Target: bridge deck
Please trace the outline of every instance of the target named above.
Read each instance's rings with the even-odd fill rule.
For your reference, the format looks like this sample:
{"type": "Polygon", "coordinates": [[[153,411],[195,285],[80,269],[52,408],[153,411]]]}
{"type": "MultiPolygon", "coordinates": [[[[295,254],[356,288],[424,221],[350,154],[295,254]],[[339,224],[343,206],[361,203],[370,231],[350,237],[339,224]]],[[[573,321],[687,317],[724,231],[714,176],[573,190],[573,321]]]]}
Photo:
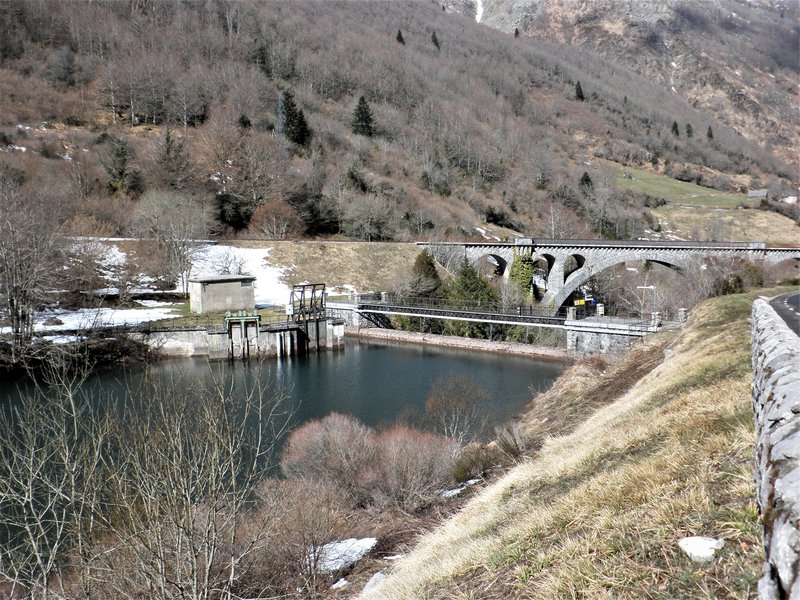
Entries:
{"type": "Polygon", "coordinates": [[[541,308],[529,305],[506,307],[496,304],[474,304],[470,306],[447,306],[443,301],[424,298],[399,298],[389,294],[371,294],[361,297],[355,297],[346,301],[328,302],[328,308],[336,310],[350,310],[365,315],[395,315],[488,323],[496,325],[530,326],[565,329],[579,329],[583,331],[615,333],[640,336],[657,331],[648,320],[622,319],[613,317],[568,319],[566,309],[561,309],[554,315],[541,308]]]}
{"type": "Polygon", "coordinates": [[[768,247],[765,242],[721,242],[699,241],[661,241],[639,240],[607,240],[523,238],[524,241],[499,242],[490,240],[473,242],[415,242],[420,246],[489,247],[535,247],[570,248],[582,247],[589,248],[659,249],[678,250],[756,250],[800,252],[800,248],[790,247],[768,247]]]}

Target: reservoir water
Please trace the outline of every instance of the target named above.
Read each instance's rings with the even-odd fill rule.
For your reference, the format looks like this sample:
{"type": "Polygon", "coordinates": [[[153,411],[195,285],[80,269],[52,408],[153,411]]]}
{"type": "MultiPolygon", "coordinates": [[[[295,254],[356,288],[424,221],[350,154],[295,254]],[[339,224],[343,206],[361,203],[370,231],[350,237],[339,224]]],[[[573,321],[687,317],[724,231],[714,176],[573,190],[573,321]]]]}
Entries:
{"type": "MultiPolygon", "coordinates": [[[[436,379],[466,374],[484,390],[487,398],[487,427],[499,425],[520,413],[537,391],[548,387],[564,368],[560,362],[419,345],[370,342],[348,339],[344,350],[327,352],[285,359],[243,362],[211,362],[201,359],[168,360],[147,367],[149,379],[211,385],[223,378],[233,377],[237,385],[246,385],[256,378],[271,388],[286,391],[294,425],[336,412],[353,415],[366,424],[373,426],[389,425],[400,420],[422,426],[426,399],[436,379]]],[[[144,367],[127,367],[97,374],[84,383],[94,395],[112,402],[124,402],[125,391],[140,388],[144,367]]],[[[12,385],[0,391],[0,403],[16,396],[12,385]]]]}

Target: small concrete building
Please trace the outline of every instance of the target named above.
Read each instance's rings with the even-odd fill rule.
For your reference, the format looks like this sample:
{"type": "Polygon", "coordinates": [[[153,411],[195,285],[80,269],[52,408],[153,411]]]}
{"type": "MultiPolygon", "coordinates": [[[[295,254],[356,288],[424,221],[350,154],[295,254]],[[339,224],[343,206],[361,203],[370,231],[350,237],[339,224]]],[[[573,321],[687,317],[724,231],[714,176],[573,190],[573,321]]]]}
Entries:
{"type": "Polygon", "coordinates": [[[243,310],[251,311],[255,310],[254,287],[255,276],[247,275],[219,275],[194,278],[189,280],[190,309],[192,313],[203,314],[243,310]]]}

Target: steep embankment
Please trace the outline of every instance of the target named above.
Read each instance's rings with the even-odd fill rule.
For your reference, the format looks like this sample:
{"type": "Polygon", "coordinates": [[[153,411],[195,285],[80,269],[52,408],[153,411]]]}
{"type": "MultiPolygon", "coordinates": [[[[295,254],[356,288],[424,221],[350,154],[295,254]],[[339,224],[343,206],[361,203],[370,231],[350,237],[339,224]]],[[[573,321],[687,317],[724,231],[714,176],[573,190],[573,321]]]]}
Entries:
{"type": "Polygon", "coordinates": [[[654,338],[614,366],[614,378],[575,366],[558,387],[535,401],[526,424],[530,433],[544,441],[540,451],[528,463],[522,464],[470,501],[460,513],[420,540],[414,550],[396,565],[382,587],[363,598],[507,598],[604,597],[610,594],[621,598],[746,597],[752,594],[761,571],[760,525],[753,487],[753,412],[750,397],[750,335],[747,323],[755,293],[717,298],[698,307],[685,330],[673,338],[654,338]],[[703,565],[691,562],[678,547],[679,538],[696,535],[710,536],[726,542],[712,561],[703,565]],[[566,404],[597,410],[583,423],[580,409],[571,411],[572,416],[556,421],[543,405],[554,405],[562,395],[566,404]],[[542,419],[551,415],[551,429],[542,419]]]}

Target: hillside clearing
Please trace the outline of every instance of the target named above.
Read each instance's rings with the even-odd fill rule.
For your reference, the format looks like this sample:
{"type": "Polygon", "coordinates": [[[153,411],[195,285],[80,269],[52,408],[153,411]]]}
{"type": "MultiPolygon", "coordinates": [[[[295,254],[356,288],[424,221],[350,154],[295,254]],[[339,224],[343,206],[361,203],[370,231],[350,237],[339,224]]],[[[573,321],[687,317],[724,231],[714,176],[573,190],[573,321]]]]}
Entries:
{"type": "Polygon", "coordinates": [[[675,179],[667,176],[639,169],[614,165],[613,168],[615,185],[624,189],[631,189],[643,192],[651,196],[663,198],[673,205],[691,206],[713,208],[734,208],[738,206],[757,206],[758,200],[748,199],[746,195],[726,192],[675,179]]]}
{"type": "Polygon", "coordinates": [[[742,241],[763,241],[773,245],[795,246],[800,232],[800,227],[791,219],[777,213],[752,209],[725,209],[673,206],[668,206],[652,210],[661,223],[662,233],[650,237],[654,239],[692,239],[697,240],[708,239],[742,241]]]}
{"type": "MultiPolygon", "coordinates": [[[[752,594],[761,571],[760,525],[752,484],[752,411],[750,397],[749,312],[755,293],[712,299],[696,309],[687,328],[674,339],[637,349],[624,360],[635,360],[649,349],[665,356],[663,361],[629,386],[620,386],[620,395],[566,435],[546,438],[540,452],[469,502],[463,511],[420,540],[414,550],[398,563],[378,591],[362,595],[364,599],[432,598],[684,598],[691,597],[746,598],[752,594]],[[704,535],[725,540],[725,545],[712,562],[701,566],[691,562],[677,547],[681,536],[704,535]]],[[[571,402],[584,402],[588,407],[607,382],[589,377],[580,398],[573,384],[571,402]]],[[[558,387],[547,394],[558,395],[558,387]]]]}

